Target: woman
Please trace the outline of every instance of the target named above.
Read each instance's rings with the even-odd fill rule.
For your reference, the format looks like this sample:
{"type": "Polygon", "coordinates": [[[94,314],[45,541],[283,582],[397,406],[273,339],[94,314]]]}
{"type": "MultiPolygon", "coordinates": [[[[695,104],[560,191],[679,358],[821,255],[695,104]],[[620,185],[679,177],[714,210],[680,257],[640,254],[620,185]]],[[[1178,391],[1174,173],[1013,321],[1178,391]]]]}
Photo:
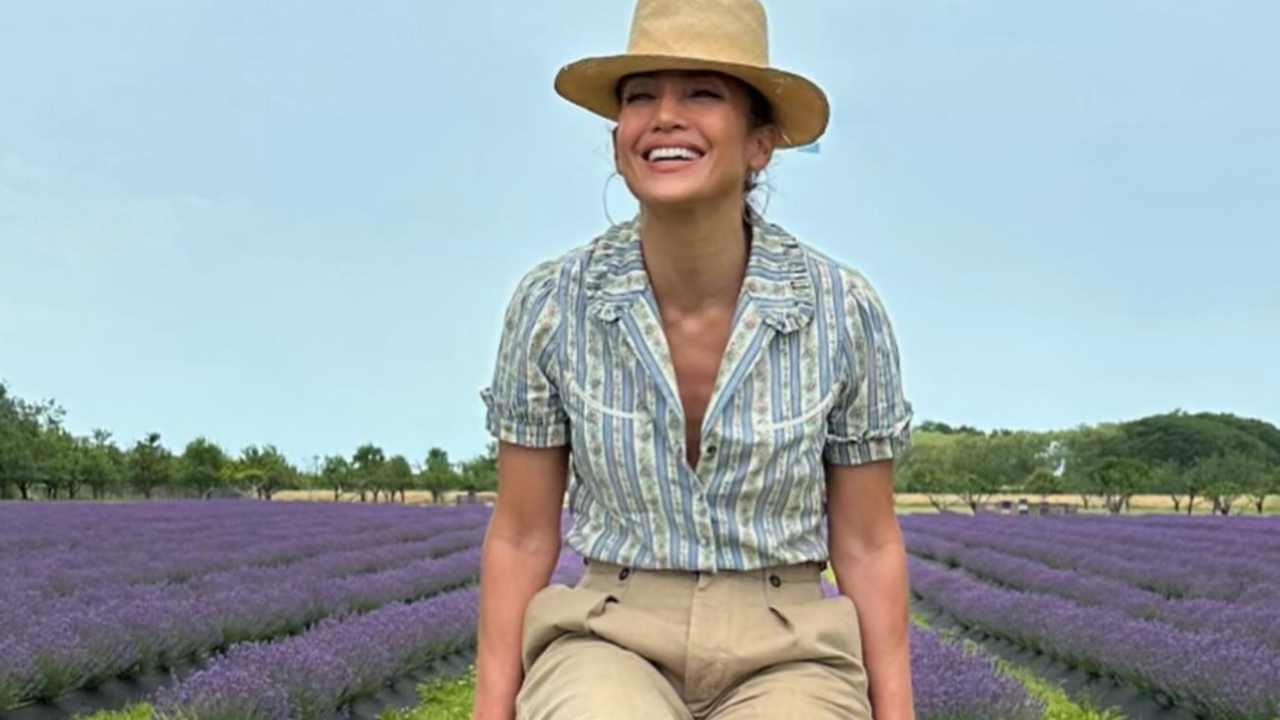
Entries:
{"type": "Polygon", "coordinates": [[[755,213],[745,198],[776,148],[809,143],[824,132],[829,111],[822,91],[806,79],[768,67],[765,13],[757,0],[639,0],[626,55],[582,60],[560,70],[555,86],[562,97],[617,122],[612,134],[616,167],[641,205],[637,217],[526,274],[509,305],[492,384],[484,390],[488,428],[499,441],[499,497],[483,548],[475,718],[536,720],[805,718],[913,718],[908,668],[906,559],[892,504],[892,460],[909,442],[910,405],[903,398],[893,331],[877,295],[859,273],[816,252],[755,213]],[[561,513],[567,485],[571,524],[566,540],[588,563],[576,588],[548,583],[561,549],[561,513]],[[824,599],[819,576],[828,559],[838,578],[840,595],[824,599]]]}

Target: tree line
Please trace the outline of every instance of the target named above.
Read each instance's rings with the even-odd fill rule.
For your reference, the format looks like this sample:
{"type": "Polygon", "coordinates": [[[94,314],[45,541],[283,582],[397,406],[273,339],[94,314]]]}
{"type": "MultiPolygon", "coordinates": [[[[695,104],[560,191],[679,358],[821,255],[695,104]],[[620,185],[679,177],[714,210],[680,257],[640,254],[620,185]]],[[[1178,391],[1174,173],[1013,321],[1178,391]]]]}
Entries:
{"type": "MultiPolygon", "coordinates": [[[[927,420],[914,427],[912,447],[898,461],[894,491],[922,493],[940,509],[956,499],[974,510],[997,494],[1076,495],[1084,508],[1099,507],[1116,514],[1128,510],[1131,498],[1140,494],[1168,494],[1178,512],[1206,506],[1215,514],[1264,510],[1269,496],[1280,496],[1280,428],[1264,421],[1220,413],[1189,413],[1179,410],[1132,421],[1081,426],[1063,431],[1038,432],[1000,429],[989,432],[927,420]]],[[[402,455],[387,456],[376,444],[363,444],[351,454],[313,458],[308,468],[297,468],[274,445],[249,445],[234,456],[204,437],[195,438],[176,454],[162,445],[160,433],[151,432],[122,449],[104,429],[77,437],[64,428],[65,411],[52,400],[30,401],[14,396],[0,380],[0,497],[63,499],[121,497],[251,495],[268,500],[282,489],[324,489],[337,500],[347,493],[364,501],[404,501],[409,490],[425,490],[437,501],[450,491],[490,491],[496,489],[496,445],[491,443],[484,454],[458,464],[441,448],[432,448],[421,463],[412,463],[402,455]]]]}
{"type": "Polygon", "coordinates": [[[268,500],[284,489],[321,489],[332,492],[334,501],[349,493],[363,501],[405,501],[408,490],[426,490],[437,501],[450,491],[487,491],[496,490],[496,445],[491,443],[484,454],[460,463],[452,462],[444,449],[431,448],[422,463],[412,463],[402,455],[388,455],[373,443],[361,445],[348,457],[338,454],[313,459],[308,468],[298,468],[273,445],[249,445],[233,455],[203,436],[192,440],[177,454],[163,445],[160,433],[149,432],[130,446],[120,447],[108,430],[96,429],[86,436],[76,436],[65,428],[65,410],[52,400],[28,401],[16,396],[0,380],[0,499],[100,499],[126,497],[181,497],[252,496],[268,500]]]}
{"type": "Polygon", "coordinates": [[[1084,508],[1100,507],[1112,513],[1128,511],[1131,497],[1141,494],[1169,495],[1177,513],[1204,506],[1221,515],[1248,510],[1262,514],[1269,496],[1280,496],[1280,428],[1264,421],[1221,413],[1189,413],[1177,410],[1132,421],[1082,426],[1064,431],[1040,432],[1001,430],[985,432],[966,426],[953,427],[940,422],[922,422],[896,474],[896,491],[924,493],[939,508],[955,497],[973,510],[998,493],[1023,493],[1043,498],[1051,494],[1076,495],[1084,508]]]}

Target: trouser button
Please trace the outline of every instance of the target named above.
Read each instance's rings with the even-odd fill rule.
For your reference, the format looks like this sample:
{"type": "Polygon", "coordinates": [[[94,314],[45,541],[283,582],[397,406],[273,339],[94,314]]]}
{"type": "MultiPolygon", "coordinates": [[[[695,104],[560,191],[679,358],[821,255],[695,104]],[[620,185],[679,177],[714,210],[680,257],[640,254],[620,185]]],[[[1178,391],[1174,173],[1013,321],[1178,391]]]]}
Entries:
{"type": "Polygon", "coordinates": [[[769,582],[774,588],[778,588],[781,586],[782,582],[780,578],[777,574],[772,574],[769,578],[769,582]]]}
{"type": "Polygon", "coordinates": [[[629,576],[631,572],[631,568],[623,568],[619,574],[619,580],[626,580],[629,576]]]}

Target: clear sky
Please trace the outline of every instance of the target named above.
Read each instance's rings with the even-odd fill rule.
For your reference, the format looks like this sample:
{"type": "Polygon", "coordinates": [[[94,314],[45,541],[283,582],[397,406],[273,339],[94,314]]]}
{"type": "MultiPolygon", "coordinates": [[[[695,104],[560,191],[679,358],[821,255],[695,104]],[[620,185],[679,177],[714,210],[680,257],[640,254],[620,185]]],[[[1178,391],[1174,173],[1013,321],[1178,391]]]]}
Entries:
{"type": "MultiPolygon", "coordinates": [[[[371,441],[419,462],[433,444],[459,458],[480,452],[486,440],[478,391],[489,379],[503,309],[519,276],[534,263],[589,240],[608,224],[600,200],[610,164],[609,123],[558,99],[550,86],[556,69],[579,56],[620,51],[625,45],[632,0],[318,1],[20,0],[0,4],[0,374],[21,397],[55,397],[66,407],[73,432],[108,427],[124,445],[155,429],[174,450],[201,433],[234,451],[248,443],[274,443],[297,462],[371,441]]],[[[766,215],[802,239],[862,269],[885,299],[899,337],[906,389],[920,417],[984,427],[1058,428],[1173,410],[1228,411],[1280,422],[1280,43],[1280,4],[1270,0],[775,0],[769,5],[774,64],[811,76],[829,92],[834,114],[819,154],[778,153],[766,215]]],[[[616,180],[609,195],[613,218],[630,217],[635,203],[616,180]]]]}

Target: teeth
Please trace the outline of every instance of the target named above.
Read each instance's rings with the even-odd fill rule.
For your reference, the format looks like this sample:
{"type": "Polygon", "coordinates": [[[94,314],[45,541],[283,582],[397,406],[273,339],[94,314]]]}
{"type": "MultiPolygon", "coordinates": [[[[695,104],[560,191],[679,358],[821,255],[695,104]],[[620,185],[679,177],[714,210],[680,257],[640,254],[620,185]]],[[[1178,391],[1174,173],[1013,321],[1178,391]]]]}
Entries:
{"type": "Polygon", "coordinates": [[[678,147],[661,147],[651,150],[648,154],[648,159],[654,161],[668,159],[676,159],[697,160],[703,155],[699,152],[688,148],[678,147]]]}

